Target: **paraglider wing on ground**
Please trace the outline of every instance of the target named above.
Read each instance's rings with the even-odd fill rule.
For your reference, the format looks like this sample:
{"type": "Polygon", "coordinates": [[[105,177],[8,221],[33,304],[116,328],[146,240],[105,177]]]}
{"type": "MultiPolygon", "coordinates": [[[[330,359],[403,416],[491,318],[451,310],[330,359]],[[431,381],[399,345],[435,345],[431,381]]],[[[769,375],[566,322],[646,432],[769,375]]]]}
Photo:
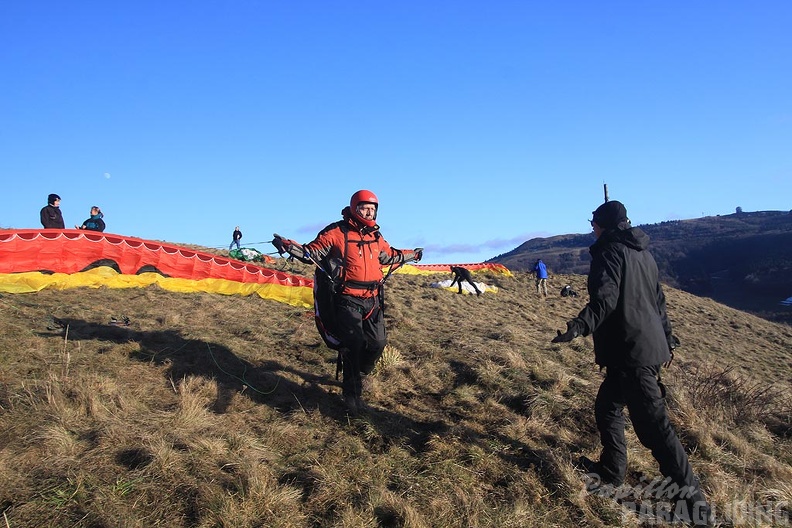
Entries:
{"type": "Polygon", "coordinates": [[[272,262],[271,258],[257,250],[253,248],[243,248],[239,249],[234,249],[229,251],[229,256],[235,259],[248,262],[272,262]]]}

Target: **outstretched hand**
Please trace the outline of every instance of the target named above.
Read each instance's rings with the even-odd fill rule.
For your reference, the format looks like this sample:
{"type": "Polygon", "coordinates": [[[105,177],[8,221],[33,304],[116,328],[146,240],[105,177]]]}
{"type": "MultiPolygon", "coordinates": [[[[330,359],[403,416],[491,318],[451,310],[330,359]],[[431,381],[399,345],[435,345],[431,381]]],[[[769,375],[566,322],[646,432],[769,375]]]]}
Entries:
{"type": "Polygon", "coordinates": [[[414,262],[418,262],[422,259],[423,253],[423,248],[415,248],[413,251],[413,260],[414,262]]]}
{"type": "Polygon", "coordinates": [[[565,333],[563,333],[558,329],[557,334],[551,341],[553,343],[567,342],[571,341],[582,334],[581,323],[577,320],[573,319],[573,320],[567,322],[567,329],[565,333]]]}
{"type": "Polygon", "coordinates": [[[291,257],[293,257],[307,264],[313,263],[309,253],[304,249],[302,245],[292,240],[284,238],[277,234],[274,233],[272,243],[275,247],[281,256],[287,254],[291,257]]]}
{"type": "Polygon", "coordinates": [[[272,242],[271,242],[276,249],[280,256],[282,256],[286,253],[288,253],[288,239],[283,239],[279,234],[274,234],[272,242]]]}

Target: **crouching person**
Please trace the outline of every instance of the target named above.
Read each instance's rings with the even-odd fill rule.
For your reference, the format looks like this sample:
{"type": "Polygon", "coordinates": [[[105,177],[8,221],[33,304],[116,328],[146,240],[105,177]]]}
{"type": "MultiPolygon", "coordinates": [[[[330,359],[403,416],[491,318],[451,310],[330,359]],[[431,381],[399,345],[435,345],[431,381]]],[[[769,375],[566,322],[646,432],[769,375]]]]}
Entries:
{"type": "Polygon", "coordinates": [[[560,294],[563,297],[577,297],[578,293],[573,289],[572,289],[571,285],[567,284],[561,289],[560,294]]]}
{"type": "Polygon", "coordinates": [[[462,294],[462,288],[463,290],[462,282],[465,281],[472,286],[477,296],[481,296],[481,291],[473,280],[471,272],[466,268],[458,266],[450,266],[450,269],[453,274],[453,279],[450,287],[454,287],[454,284],[458,284],[458,294],[462,294]]]}

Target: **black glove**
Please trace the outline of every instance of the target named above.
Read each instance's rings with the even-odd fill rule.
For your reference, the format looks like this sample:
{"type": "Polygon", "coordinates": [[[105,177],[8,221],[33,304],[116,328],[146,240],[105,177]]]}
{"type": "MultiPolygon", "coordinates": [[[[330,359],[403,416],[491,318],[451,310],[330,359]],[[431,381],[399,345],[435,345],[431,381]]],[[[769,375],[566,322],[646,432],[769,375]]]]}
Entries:
{"type": "Polygon", "coordinates": [[[291,257],[295,258],[307,264],[314,263],[309,254],[303,247],[303,246],[290,239],[283,238],[275,233],[272,243],[276,248],[281,256],[287,254],[291,257]]]}
{"type": "Polygon", "coordinates": [[[413,261],[415,262],[419,262],[422,258],[423,248],[415,248],[413,251],[413,261]]]}
{"type": "Polygon", "coordinates": [[[567,322],[567,328],[566,332],[562,334],[560,330],[557,332],[557,336],[551,340],[552,343],[567,342],[571,341],[582,334],[585,327],[584,323],[578,319],[574,319],[567,322]]]}
{"type": "Polygon", "coordinates": [[[274,234],[274,237],[271,243],[273,244],[280,256],[282,256],[289,251],[287,249],[285,246],[286,242],[282,237],[277,234],[274,234]]]}
{"type": "Polygon", "coordinates": [[[671,364],[675,356],[674,351],[681,344],[679,339],[672,334],[667,335],[667,341],[670,354],[670,358],[668,362],[663,365],[664,368],[668,368],[671,364]]]}

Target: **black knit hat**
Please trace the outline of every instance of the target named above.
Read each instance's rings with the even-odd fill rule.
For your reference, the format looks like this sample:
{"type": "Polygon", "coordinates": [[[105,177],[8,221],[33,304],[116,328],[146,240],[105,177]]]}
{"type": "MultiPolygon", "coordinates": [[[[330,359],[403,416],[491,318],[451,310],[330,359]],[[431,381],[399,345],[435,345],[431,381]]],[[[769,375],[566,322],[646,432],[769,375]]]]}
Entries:
{"type": "Polygon", "coordinates": [[[55,201],[61,199],[59,195],[53,193],[48,195],[48,204],[50,205],[54,204],[55,201]]]}
{"type": "Polygon", "coordinates": [[[592,213],[593,215],[592,221],[596,223],[601,229],[615,229],[620,223],[628,221],[626,208],[621,202],[613,200],[615,201],[609,201],[601,205],[592,213]]]}

